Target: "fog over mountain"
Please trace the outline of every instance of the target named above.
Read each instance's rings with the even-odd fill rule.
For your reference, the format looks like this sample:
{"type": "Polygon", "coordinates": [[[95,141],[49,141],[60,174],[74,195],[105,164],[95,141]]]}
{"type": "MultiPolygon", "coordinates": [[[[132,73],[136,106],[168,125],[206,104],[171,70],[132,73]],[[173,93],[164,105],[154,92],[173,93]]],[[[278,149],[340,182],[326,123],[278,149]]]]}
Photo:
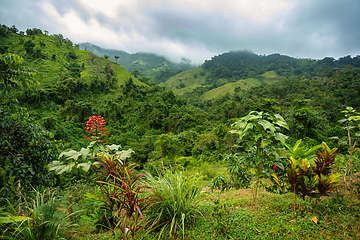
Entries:
{"type": "Polygon", "coordinates": [[[183,57],[191,59],[195,63],[201,63],[215,55],[228,51],[247,49],[259,54],[279,53],[295,57],[306,58],[323,58],[329,56],[337,58],[347,55],[358,55],[360,51],[360,29],[357,25],[360,21],[360,1],[356,0],[275,0],[271,1],[265,0],[230,0],[226,1],[214,0],[201,0],[195,1],[181,0],[136,0],[132,1],[118,0],[97,1],[93,0],[66,0],[62,1],[48,0],[0,0],[0,23],[10,26],[15,25],[20,31],[36,27],[54,33],[60,33],[77,43],[88,42],[107,48],[123,50],[129,53],[142,52],[153,52],[177,60],[183,57]]]}

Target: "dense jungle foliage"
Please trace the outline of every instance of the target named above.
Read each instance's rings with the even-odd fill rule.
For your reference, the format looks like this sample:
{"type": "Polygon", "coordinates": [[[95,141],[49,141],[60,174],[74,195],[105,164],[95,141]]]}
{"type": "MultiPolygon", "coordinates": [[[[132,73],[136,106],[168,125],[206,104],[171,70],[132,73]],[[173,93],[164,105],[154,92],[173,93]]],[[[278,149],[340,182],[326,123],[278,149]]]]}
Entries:
{"type": "MultiPolygon", "coordinates": [[[[185,233],[185,215],[193,225],[199,217],[204,215],[202,192],[203,185],[223,191],[230,188],[254,188],[255,210],[264,200],[257,195],[265,189],[269,192],[300,195],[304,201],[331,195],[340,176],[352,176],[360,171],[357,145],[360,98],[360,57],[347,56],[336,60],[330,57],[321,60],[299,59],[277,54],[262,56],[247,51],[227,52],[206,61],[202,66],[178,73],[164,74],[150,78],[139,68],[129,72],[120,63],[84,50],[60,34],[51,35],[39,29],[27,29],[26,34],[15,27],[0,25],[0,114],[2,121],[0,125],[0,203],[11,207],[0,213],[0,228],[10,220],[17,222],[37,218],[24,213],[21,218],[11,218],[8,209],[23,206],[37,206],[36,211],[29,210],[33,215],[44,211],[57,212],[54,198],[39,193],[46,187],[60,188],[63,203],[73,190],[77,208],[83,210],[90,206],[82,219],[92,219],[99,230],[120,228],[122,237],[135,239],[138,230],[154,228],[156,237],[167,239],[174,236],[185,238],[197,232],[185,233]],[[40,187],[29,204],[24,196],[22,205],[17,206],[23,195],[32,192],[36,186],[40,187]],[[148,217],[157,223],[150,227],[142,225],[143,213],[149,209],[148,217]],[[183,199],[183,206],[174,206],[175,198],[183,199]],[[143,186],[142,178],[148,178],[149,186],[143,186]],[[173,191],[185,194],[172,196],[173,191]],[[101,136],[107,136],[105,141],[99,140],[101,136]],[[92,135],[84,137],[85,131],[92,135]],[[126,216],[119,221],[119,215],[126,216]],[[149,208],[157,201],[156,207],[149,208]],[[139,172],[146,171],[148,176],[139,172]]],[[[229,212],[221,201],[209,195],[214,207],[210,220],[216,222],[214,235],[226,237],[226,233],[232,231],[225,218],[229,212]]],[[[360,186],[351,180],[348,189],[359,195],[360,186]]],[[[68,213],[60,218],[66,223],[74,212],[67,209],[68,213]]],[[[16,237],[25,236],[23,231],[15,230],[16,237]]],[[[57,234],[56,229],[48,233],[50,239],[57,234]]],[[[310,201],[307,209],[317,211],[310,201]]],[[[199,224],[206,226],[210,223],[200,219],[199,224]]],[[[43,228],[33,223],[33,227],[42,232],[43,228]]],[[[237,221],[235,214],[227,217],[237,221]]],[[[354,229],[351,236],[356,236],[358,230],[354,229]]],[[[69,227],[58,223],[59,228],[69,227]]],[[[302,209],[295,203],[294,208],[302,209]]]]}

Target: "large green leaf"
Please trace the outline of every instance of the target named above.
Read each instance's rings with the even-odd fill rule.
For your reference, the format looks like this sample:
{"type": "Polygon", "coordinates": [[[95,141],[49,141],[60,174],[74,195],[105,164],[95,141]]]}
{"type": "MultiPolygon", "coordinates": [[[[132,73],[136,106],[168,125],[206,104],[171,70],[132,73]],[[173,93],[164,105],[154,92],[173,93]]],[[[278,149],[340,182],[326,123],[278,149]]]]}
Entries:
{"type": "Polygon", "coordinates": [[[124,159],[131,157],[132,153],[133,153],[135,152],[131,149],[129,149],[125,151],[124,150],[117,153],[118,155],[118,159],[122,160],[126,160],[124,159]]]}
{"type": "Polygon", "coordinates": [[[265,131],[268,129],[273,133],[275,132],[275,128],[273,124],[266,120],[262,119],[258,120],[258,123],[262,126],[265,131]]]}
{"type": "Polygon", "coordinates": [[[10,223],[21,222],[26,220],[30,220],[33,219],[25,216],[14,216],[9,214],[5,214],[8,215],[4,217],[0,217],[0,224],[5,224],[10,223]]]}
{"type": "Polygon", "coordinates": [[[121,145],[111,144],[113,145],[106,145],[107,148],[111,151],[116,150],[116,151],[120,149],[121,147],[121,145]]]}
{"type": "Polygon", "coordinates": [[[289,130],[289,126],[288,125],[282,116],[278,114],[274,114],[274,115],[276,119],[275,121],[274,121],[276,125],[283,127],[288,130],[289,130]]]}
{"type": "Polygon", "coordinates": [[[77,168],[81,167],[85,172],[89,171],[89,170],[92,164],[93,166],[93,163],[91,162],[84,162],[86,163],[81,163],[77,165],[77,168]]]}
{"type": "Polygon", "coordinates": [[[70,151],[63,152],[59,155],[59,159],[62,159],[60,158],[64,157],[68,159],[72,159],[76,160],[81,156],[81,152],[78,152],[74,150],[70,150],[70,151]]]}
{"type": "Polygon", "coordinates": [[[49,162],[48,168],[49,166],[49,171],[54,171],[56,172],[54,173],[59,175],[65,172],[70,172],[75,165],[75,163],[73,162],[68,163],[70,164],[66,164],[60,161],[54,161],[50,163],[49,162]]]}
{"type": "Polygon", "coordinates": [[[274,136],[276,140],[280,141],[282,144],[285,144],[285,142],[288,137],[288,136],[281,133],[276,133],[274,136]]]}

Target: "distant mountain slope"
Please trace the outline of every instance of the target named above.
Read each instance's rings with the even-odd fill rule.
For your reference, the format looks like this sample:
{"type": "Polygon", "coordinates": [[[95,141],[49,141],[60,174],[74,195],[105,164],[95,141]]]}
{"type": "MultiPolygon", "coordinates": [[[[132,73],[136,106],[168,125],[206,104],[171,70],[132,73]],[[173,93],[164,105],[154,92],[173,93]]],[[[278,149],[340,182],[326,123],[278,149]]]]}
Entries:
{"type": "Polygon", "coordinates": [[[107,55],[111,61],[117,62],[130,72],[132,72],[136,70],[143,74],[147,77],[157,82],[161,82],[165,81],[170,77],[180,72],[188,70],[194,68],[194,67],[189,60],[183,59],[183,61],[179,63],[172,62],[164,57],[151,53],[140,53],[130,54],[120,50],[106,49],[95,45],[90,43],[80,43],[79,45],[80,49],[85,50],[92,52],[101,57],[107,55]],[[117,55],[118,59],[115,58],[117,55]]]}
{"type": "Polygon", "coordinates": [[[228,93],[232,93],[236,91],[246,90],[252,87],[275,83],[280,80],[291,77],[306,77],[325,76],[334,69],[341,68],[347,65],[351,65],[354,67],[360,67],[360,57],[345,56],[336,60],[333,58],[328,57],[321,60],[301,59],[294,58],[278,54],[264,55],[260,55],[247,51],[232,51],[214,57],[210,60],[205,61],[203,65],[197,68],[184,72],[178,74],[161,84],[163,86],[173,90],[175,94],[184,96],[188,98],[198,97],[201,99],[206,100],[223,96],[228,93]]]}

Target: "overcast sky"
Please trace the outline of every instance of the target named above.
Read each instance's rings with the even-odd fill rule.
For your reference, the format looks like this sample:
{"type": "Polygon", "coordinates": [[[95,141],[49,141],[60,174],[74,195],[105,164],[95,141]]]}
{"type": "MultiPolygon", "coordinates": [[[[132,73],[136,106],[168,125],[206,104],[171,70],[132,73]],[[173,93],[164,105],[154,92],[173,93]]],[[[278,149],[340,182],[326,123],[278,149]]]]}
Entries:
{"type": "Polygon", "coordinates": [[[142,52],[151,52],[167,56],[173,59],[188,58],[195,63],[202,63],[213,56],[232,50],[250,50],[257,54],[265,54],[278,53],[295,57],[321,59],[327,56],[337,58],[348,55],[360,55],[360,0],[0,0],[0,23],[9,26],[15,25],[19,30],[24,31],[28,28],[38,28],[49,31],[50,34],[60,34],[76,43],[89,42],[107,48],[123,50],[129,53],[142,52]]]}

